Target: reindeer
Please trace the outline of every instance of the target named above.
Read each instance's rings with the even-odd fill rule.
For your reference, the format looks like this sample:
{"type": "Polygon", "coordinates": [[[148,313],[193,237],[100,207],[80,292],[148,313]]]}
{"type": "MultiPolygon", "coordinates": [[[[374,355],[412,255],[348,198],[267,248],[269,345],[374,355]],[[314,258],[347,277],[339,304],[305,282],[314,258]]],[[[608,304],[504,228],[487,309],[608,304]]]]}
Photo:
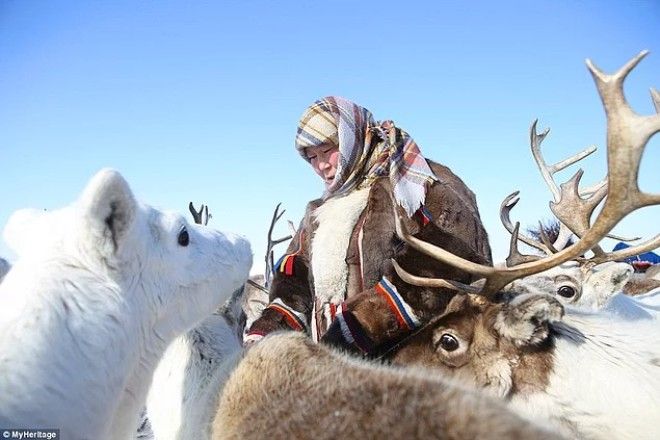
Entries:
{"type": "Polygon", "coordinates": [[[461,439],[496,438],[525,439],[555,439],[557,435],[541,426],[520,417],[495,400],[433,375],[423,369],[415,368],[399,369],[353,358],[315,343],[300,333],[282,332],[272,334],[249,349],[228,380],[220,399],[213,425],[213,439],[262,438],[282,439],[287,438],[318,440],[344,438],[416,438],[461,439]]]}
{"type": "MultiPolygon", "coordinates": [[[[581,238],[573,245],[546,257],[530,256],[523,263],[503,268],[494,268],[469,262],[410,235],[401,219],[397,219],[397,232],[411,246],[443,262],[473,273],[482,279],[470,286],[439,279],[430,279],[412,275],[401,264],[393,263],[400,277],[410,283],[429,288],[453,286],[464,294],[453,297],[444,314],[437,316],[389,354],[395,363],[417,363],[439,369],[442,373],[506,399],[512,407],[530,417],[548,419],[567,436],[600,439],[619,438],[624,439],[657,438],[660,433],[657,422],[660,416],[660,328],[655,321],[618,319],[608,314],[578,311],[545,294],[512,295],[500,292],[505,286],[521,278],[550,269],[570,260],[580,260],[586,252],[593,250],[592,263],[597,264],[614,257],[602,252],[596,245],[626,215],[645,206],[660,204],[660,195],[645,193],[638,189],[637,176],[643,151],[650,138],[660,130],[660,115],[640,116],[633,112],[623,95],[623,83],[627,75],[648,52],[643,51],[613,75],[605,74],[587,60],[587,64],[595,81],[607,115],[608,184],[584,199],[579,196],[580,171],[568,182],[562,185],[560,202],[550,204],[555,215],[581,238]],[[594,210],[605,197],[603,208],[591,224],[590,219],[594,210]]],[[[614,255],[621,258],[659,247],[660,240],[658,236],[614,255]]],[[[653,93],[656,110],[660,111],[660,99],[653,93]]]]}
{"type": "MultiPolygon", "coordinates": [[[[647,292],[660,285],[660,282],[642,281],[634,278],[633,267],[627,263],[610,261],[621,257],[601,251],[599,258],[602,263],[596,264],[584,256],[564,263],[540,273],[531,275],[513,282],[504,288],[507,291],[522,293],[547,293],[555,296],[563,303],[594,310],[607,309],[622,316],[647,318],[656,317],[657,311],[640,301],[625,297],[618,297],[627,289],[642,290],[647,292]],[[616,294],[616,300],[612,301],[616,294]]],[[[539,223],[538,229],[531,231],[534,238],[519,233],[519,225],[514,226],[510,219],[510,212],[518,202],[519,191],[515,191],[504,199],[500,207],[500,218],[504,227],[516,240],[511,240],[509,256],[506,261],[507,265],[512,266],[532,260],[536,257],[524,257],[518,250],[516,241],[520,241],[548,256],[573,244],[574,231],[566,224],[558,220],[545,225],[539,223]]],[[[593,146],[571,157],[552,165],[547,164],[541,152],[541,144],[548,134],[549,128],[539,135],[536,129],[537,119],[530,128],[530,145],[533,157],[547,186],[552,192],[554,203],[560,203],[562,194],[559,187],[553,178],[554,174],[583,159],[597,150],[593,146]]],[[[579,190],[579,197],[590,196],[608,184],[605,179],[585,190],[579,190]]],[[[639,237],[627,239],[607,233],[607,237],[625,241],[636,241],[639,237]]]]}
{"type": "MultiPolygon", "coordinates": [[[[199,325],[173,341],[165,352],[156,369],[147,399],[146,413],[143,417],[144,427],[138,434],[147,435],[150,428],[157,440],[193,439],[198,440],[210,439],[210,429],[219,394],[226,379],[240,356],[244,330],[261,312],[268,302],[267,277],[254,276],[234,292],[227,302],[199,325]]],[[[270,270],[268,264],[273,258],[273,247],[291,237],[272,240],[273,227],[285,211],[279,212],[280,203],[275,209],[268,232],[268,243],[266,253],[266,272],[270,270]]],[[[203,205],[198,212],[190,202],[189,209],[196,224],[207,224],[209,219],[208,206],[203,205]]]]}
{"type": "Polygon", "coordinates": [[[444,315],[417,335],[414,341],[402,347],[393,357],[393,362],[399,364],[419,364],[440,370],[443,377],[450,377],[504,399],[518,412],[536,420],[549,420],[565,435],[572,438],[625,439],[658,438],[657,420],[660,415],[660,349],[656,348],[660,332],[655,321],[614,320],[601,313],[576,312],[563,306],[551,296],[542,294],[522,294],[498,303],[487,302],[481,297],[468,294],[454,297],[444,315]]]}
{"type": "Polygon", "coordinates": [[[25,211],[12,215],[5,231],[19,232],[40,239],[7,241],[26,244],[14,249],[19,258],[0,286],[0,427],[58,427],[63,439],[133,439],[156,364],[170,341],[202,320],[209,309],[215,308],[245,281],[252,262],[251,246],[244,238],[188,224],[179,214],[163,212],[137,202],[127,182],[118,172],[105,169],[93,177],[76,203],[27,222],[25,211]]]}

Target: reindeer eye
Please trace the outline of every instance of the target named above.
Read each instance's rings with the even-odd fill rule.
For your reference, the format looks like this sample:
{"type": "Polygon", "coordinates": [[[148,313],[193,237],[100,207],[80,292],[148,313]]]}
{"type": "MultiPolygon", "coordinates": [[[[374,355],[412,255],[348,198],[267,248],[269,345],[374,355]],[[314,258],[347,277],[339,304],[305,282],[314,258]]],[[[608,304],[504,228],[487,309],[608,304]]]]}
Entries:
{"type": "Polygon", "coordinates": [[[576,293],[575,289],[573,287],[564,285],[564,286],[559,287],[557,290],[557,294],[563,297],[568,298],[572,298],[576,293]]]}
{"type": "Polygon", "coordinates": [[[183,226],[180,231],[177,238],[178,244],[184,247],[189,245],[189,235],[187,230],[185,226],[183,226]]]}
{"type": "Polygon", "coordinates": [[[441,336],[439,343],[442,349],[448,352],[454,351],[459,348],[459,343],[457,339],[453,336],[447,333],[446,333],[441,336]]]}

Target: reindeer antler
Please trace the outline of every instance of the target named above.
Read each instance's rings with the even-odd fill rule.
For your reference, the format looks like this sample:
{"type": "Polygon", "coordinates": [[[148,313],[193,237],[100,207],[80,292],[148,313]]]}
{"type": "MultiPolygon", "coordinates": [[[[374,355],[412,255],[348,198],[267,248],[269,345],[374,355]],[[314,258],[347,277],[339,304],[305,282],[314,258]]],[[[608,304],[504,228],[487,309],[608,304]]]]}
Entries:
{"type": "MultiPolygon", "coordinates": [[[[597,205],[595,201],[604,197],[599,188],[586,199],[580,198],[578,189],[581,170],[568,182],[560,186],[560,202],[552,204],[560,214],[555,213],[562,222],[568,213],[562,208],[562,200],[574,200],[579,203],[580,219],[586,218],[586,223],[577,223],[582,228],[579,242],[554,254],[509,268],[495,268],[478,264],[464,259],[409,234],[400,218],[396,215],[397,234],[412,247],[440,261],[475,275],[486,280],[481,293],[486,295],[494,293],[516,279],[543,271],[575,258],[596,247],[600,240],[608,234],[620,220],[637,209],[647,206],[660,204],[660,194],[650,194],[640,191],[637,181],[642,154],[650,138],[660,131],[660,114],[640,116],[631,109],[623,93],[623,82],[630,72],[648,52],[644,50],[613,75],[604,74],[587,59],[587,65],[594,79],[607,115],[607,159],[608,167],[607,186],[609,190],[602,209],[591,226],[588,221],[597,205]]],[[[652,239],[639,245],[626,249],[626,253],[634,255],[660,246],[660,233],[652,239]]],[[[445,280],[426,279],[424,286],[448,287],[445,280]]],[[[597,255],[593,260],[597,262],[605,256],[597,255]]],[[[652,94],[655,101],[658,96],[652,94]]]]}
{"type": "MultiPolygon", "coordinates": [[[[292,238],[292,235],[273,240],[272,235],[274,227],[277,222],[287,210],[278,211],[282,203],[278,203],[274,211],[268,232],[267,239],[268,240],[265,258],[266,268],[265,267],[264,282],[266,288],[270,286],[270,282],[272,278],[272,272],[274,264],[274,260],[273,247],[292,238]]],[[[291,228],[292,224],[289,221],[291,228]]]]}
{"type": "MultiPolygon", "coordinates": [[[[569,182],[558,186],[553,178],[556,173],[582,160],[597,150],[594,145],[570,157],[552,165],[547,164],[541,152],[541,145],[551,129],[547,128],[541,133],[537,132],[538,120],[534,120],[530,127],[530,147],[535,161],[545,182],[553,195],[553,199],[550,203],[551,209],[559,221],[559,230],[556,239],[552,243],[544,233],[542,225],[539,229],[539,235],[543,243],[519,233],[517,239],[547,254],[555,253],[567,246],[573,234],[579,237],[583,235],[589,227],[589,221],[595,207],[599,205],[607,193],[607,178],[584,190],[580,189],[578,184],[583,172],[579,170],[569,182]]],[[[509,233],[513,234],[514,228],[509,216],[512,208],[518,203],[518,190],[505,198],[500,207],[500,217],[503,224],[509,233]]],[[[512,241],[510,247],[511,251],[507,260],[508,265],[530,261],[530,256],[523,256],[518,252],[516,244],[512,241]]],[[[606,237],[628,242],[639,240],[639,236],[631,239],[609,234],[606,237]]],[[[592,250],[597,256],[606,255],[598,245],[592,250]]]]}
{"type": "MultiPolygon", "coordinates": [[[[500,209],[500,218],[502,223],[509,233],[513,236],[516,229],[513,225],[510,219],[510,212],[520,200],[518,196],[521,191],[515,191],[505,198],[501,204],[500,209]]],[[[519,240],[530,246],[538,249],[547,254],[551,254],[552,253],[548,246],[541,243],[516,231],[516,239],[511,241],[511,247],[515,247],[517,251],[517,241],[519,240]]]]}
{"type": "Polygon", "coordinates": [[[191,213],[196,224],[207,225],[212,216],[208,211],[208,206],[203,204],[201,206],[199,211],[196,210],[192,202],[189,202],[189,210],[191,213]]]}
{"type": "MultiPolygon", "coordinates": [[[[561,199],[561,191],[558,187],[554,179],[554,174],[576,163],[590,155],[598,149],[593,145],[584,150],[570,157],[552,165],[547,164],[541,152],[541,144],[551,129],[547,128],[539,135],[536,130],[538,120],[534,120],[530,128],[530,147],[535,161],[543,178],[553,195],[554,202],[559,202],[561,199]]],[[[567,244],[575,230],[565,223],[560,221],[560,228],[558,236],[554,243],[547,248],[563,249],[567,244]]],[[[604,179],[592,187],[581,191],[579,195],[588,197],[599,191],[602,191],[606,184],[606,180],[604,179]]]]}

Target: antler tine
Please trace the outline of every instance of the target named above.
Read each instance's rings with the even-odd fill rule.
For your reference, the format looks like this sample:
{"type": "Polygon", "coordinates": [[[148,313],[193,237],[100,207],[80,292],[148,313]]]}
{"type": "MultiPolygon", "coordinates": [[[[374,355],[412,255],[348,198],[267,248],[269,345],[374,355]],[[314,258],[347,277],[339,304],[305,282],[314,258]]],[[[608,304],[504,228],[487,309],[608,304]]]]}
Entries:
{"type": "Polygon", "coordinates": [[[649,116],[640,116],[633,111],[626,99],[623,92],[623,82],[632,69],[647,55],[648,51],[644,50],[631,60],[613,75],[605,74],[593,64],[591,60],[587,60],[587,65],[593,77],[597,87],[607,116],[608,176],[609,195],[603,208],[605,212],[618,222],[624,215],[642,207],[660,203],[660,194],[648,194],[639,190],[637,181],[642,154],[650,138],[660,131],[660,113],[649,116]]]}
{"type": "Polygon", "coordinates": [[[196,210],[192,202],[189,202],[189,210],[193,217],[195,223],[200,225],[203,224],[202,221],[202,213],[205,205],[202,204],[199,211],[196,210]]]}
{"type": "MultiPolygon", "coordinates": [[[[607,194],[608,190],[608,186],[602,186],[595,192],[583,199],[579,193],[579,184],[583,174],[583,170],[579,169],[570,180],[561,185],[561,196],[559,200],[555,202],[550,202],[550,208],[557,218],[579,237],[582,237],[590,227],[590,219],[595,209],[607,194]]],[[[602,249],[596,246],[593,251],[598,254],[602,254],[602,249]]]]}
{"type": "MultiPolygon", "coordinates": [[[[602,238],[606,236],[621,219],[638,208],[654,204],[660,204],[660,195],[642,193],[637,186],[637,178],[642,153],[651,136],[660,131],[660,114],[650,116],[639,116],[632,111],[625,100],[622,88],[625,77],[647,52],[643,51],[614,75],[606,75],[586,61],[597,85],[607,116],[608,196],[602,209],[591,227],[582,235],[577,243],[554,254],[532,262],[526,263],[510,268],[495,268],[478,264],[459,257],[409,234],[399,216],[395,215],[397,234],[412,247],[440,261],[487,280],[481,294],[493,294],[516,279],[543,271],[580,256],[595,247],[602,238]]],[[[643,246],[660,246],[660,234],[648,242],[636,247],[636,252],[643,246]]],[[[577,195],[577,184],[582,173],[578,172],[574,178],[575,186],[573,192],[577,195]]],[[[597,196],[602,189],[592,196],[597,196]]]]}
{"type": "Polygon", "coordinates": [[[472,274],[483,278],[492,275],[495,269],[492,267],[483,265],[466,260],[441,248],[421,240],[411,235],[402,221],[397,212],[395,218],[395,226],[397,235],[403,240],[417,250],[441,261],[472,274]]]}
{"type": "Polygon", "coordinates": [[[272,234],[274,226],[279,220],[286,211],[287,210],[282,210],[282,212],[278,213],[279,208],[282,203],[278,203],[274,212],[269,229],[268,234],[269,243],[272,244],[271,248],[278,244],[287,240],[291,239],[292,237],[291,235],[277,239],[273,240],[272,238],[272,234]]]}
{"type": "Polygon", "coordinates": [[[660,233],[657,236],[643,243],[623,249],[592,258],[588,261],[598,264],[609,261],[616,261],[620,260],[654,250],[660,246],[660,233]]]}
{"type": "Polygon", "coordinates": [[[554,181],[552,174],[543,157],[540,148],[541,144],[551,129],[547,128],[539,135],[536,130],[538,119],[535,119],[530,128],[530,145],[533,156],[543,178],[553,194],[555,200],[559,198],[559,189],[554,181]]]}
{"type": "MultiPolygon", "coordinates": [[[[539,120],[535,119],[530,128],[530,145],[533,156],[543,178],[553,194],[554,201],[557,201],[560,197],[560,190],[553,178],[554,174],[570,166],[597,151],[597,146],[591,146],[576,154],[552,165],[548,165],[543,157],[541,150],[541,144],[545,138],[549,133],[550,129],[546,128],[540,135],[535,131],[539,120]]],[[[581,192],[582,195],[589,194],[590,191],[594,191],[605,184],[605,180],[595,185],[595,189],[588,189],[581,192]]]]}
{"type": "Polygon", "coordinates": [[[580,191],[580,195],[583,196],[588,196],[593,194],[598,191],[602,188],[607,186],[607,178],[604,178],[599,182],[585,189],[581,189],[580,191]]]}
{"type": "Polygon", "coordinates": [[[523,254],[518,250],[517,243],[520,238],[519,235],[519,231],[520,223],[516,221],[516,224],[511,234],[509,253],[505,261],[508,267],[512,267],[524,263],[538,260],[540,257],[536,256],[528,255],[523,254]]]}
{"type": "Polygon", "coordinates": [[[208,207],[208,205],[204,205],[204,225],[208,225],[208,221],[210,220],[211,216],[211,214],[209,214],[208,207]]]}
{"type": "Polygon", "coordinates": [[[421,287],[442,288],[447,288],[455,290],[464,291],[470,293],[477,294],[481,294],[481,288],[451,280],[447,280],[435,278],[428,278],[416,276],[411,274],[405,270],[393,259],[391,261],[398,276],[405,282],[409,284],[421,287]]]}
{"type": "Polygon", "coordinates": [[[656,89],[652,88],[651,87],[650,91],[652,99],[656,112],[656,113],[660,113],[660,94],[656,89]]]}
{"type": "MultiPolygon", "coordinates": [[[[506,230],[511,234],[513,234],[515,228],[511,222],[510,217],[510,212],[519,200],[518,196],[521,191],[515,191],[505,198],[501,204],[500,209],[500,219],[506,230]]],[[[524,243],[537,249],[549,255],[549,249],[542,244],[524,235],[518,235],[517,239],[524,242],[524,243]]]]}
{"type": "Polygon", "coordinates": [[[295,235],[297,231],[296,227],[295,226],[291,220],[287,220],[287,222],[290,232],[291,230],[292,235],[295,235]]]}
{"type": "MultiPolygon", "coordinates": [[[[530,145],[534,159],[544,180],[552,193],[554,202],[558,202],[562,199],[562,194],[554,179],[554,174],[583,159],[598,150],[595,146],[591,146],[584,150],[570,157],[552,165],[548,165],[543,157],[541,150],[541,144],[551,129],[547,128],[541,134],[537,134],[537,127],[538,119],[535,119],[530,128],[530,145]]],[[[567,244],[573,234],[570,225],[565,224],[560,217],[560,233],[554,243],[543,248],[539,248],[524,240],[524,242],[542,250],[547,254],[555,253],[557,249],[563,249],[567,244]]],[[[578,192],[582,196],[588,196],[599,189],[606,184],[605,179],[591,188],[578,192]]]]}
{"type": "Polygon", "coordinates": [[[566,225],[559,221],[559,230],[558,235],[553,244],[553,247],[558,251],[564,249],[568,244],[574,234],[566,225]]]}
{"type": "Polygon", "coordinates": [[[274,264],[273,247],[292,238],[291,235],[277,239],[273,239],[272,235],[274,227],[277,222],[287,210],[278,211],[281,205],[281,202],[276,205],[276,207],[274,211],[272,217],[267,236],[267,247],[265,257],[265,261],[266,265],[265,269],[264,280],[266,287],[270,287],[270,282],[272,275],[272,271],[274,264]]]}
{"type": "MultiPolygon", "coordinates": [[[[598,150],[596,146],[590,146],[584,150],[570,157],[552,165],[549,168],[550,173],[553,174],[566,168],[583,159],[598,150]]],[[[596,185],[603,185],[604,181],[596,185]]]]}
{"type": "MultiPolygon", "coordinates": [[[[586,197],[591,196],[596,193],[601,194],[603,192],[607,193],[607,180],[606,178],[595,184],[590,187],[583,190],[579,190],[580,197],[586,197]]],[[[560,222],[560,230],[559,235],[554,244],[555,247],[560,250],[565,247],[573,233],[573,232],[568,229],[564,223],[560,222]]],[[[639,240],[641,237],[626,238],[624,237],[612,234],[607,234],[605,237],[626,242],[639,240]]]]}

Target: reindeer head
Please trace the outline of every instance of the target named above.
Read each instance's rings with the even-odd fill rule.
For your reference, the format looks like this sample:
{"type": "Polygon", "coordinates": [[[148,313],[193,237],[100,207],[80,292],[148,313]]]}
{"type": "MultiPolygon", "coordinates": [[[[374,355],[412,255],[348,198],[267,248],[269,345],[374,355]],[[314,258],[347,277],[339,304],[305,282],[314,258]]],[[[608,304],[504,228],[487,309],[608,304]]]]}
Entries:
{"type": "Polygon", "coordinates": [[[412,363],[442,370],[444,375],[451,376],[479,388],[483,388],[500,397],[504,397],[521,389],[542,387],[547,381],[553,346],[551,328],[553,322],[560,320],[563,315],[563,306],[550,295],[532,294],[519,295],[502,302],[491,302],[478,295],[455,295],[443,316],[436,319],[421,332],[415,340],[398,351],[391,360],[396,363],[408,364],[412,363]]]}
{"type": "Polygon", "coordinates": [[[627,263],[613,262],[607,262],[596,265],[578,261],[570,261],[537,274],[531,275],[513,282],[506,286],[505,291],[513,293],[545,293],[555,296],[561,303],[595,310],[599,310],[605,307],[616,293],[622,292],[624,286],[633,274],[633,267],[627,263]]]}

